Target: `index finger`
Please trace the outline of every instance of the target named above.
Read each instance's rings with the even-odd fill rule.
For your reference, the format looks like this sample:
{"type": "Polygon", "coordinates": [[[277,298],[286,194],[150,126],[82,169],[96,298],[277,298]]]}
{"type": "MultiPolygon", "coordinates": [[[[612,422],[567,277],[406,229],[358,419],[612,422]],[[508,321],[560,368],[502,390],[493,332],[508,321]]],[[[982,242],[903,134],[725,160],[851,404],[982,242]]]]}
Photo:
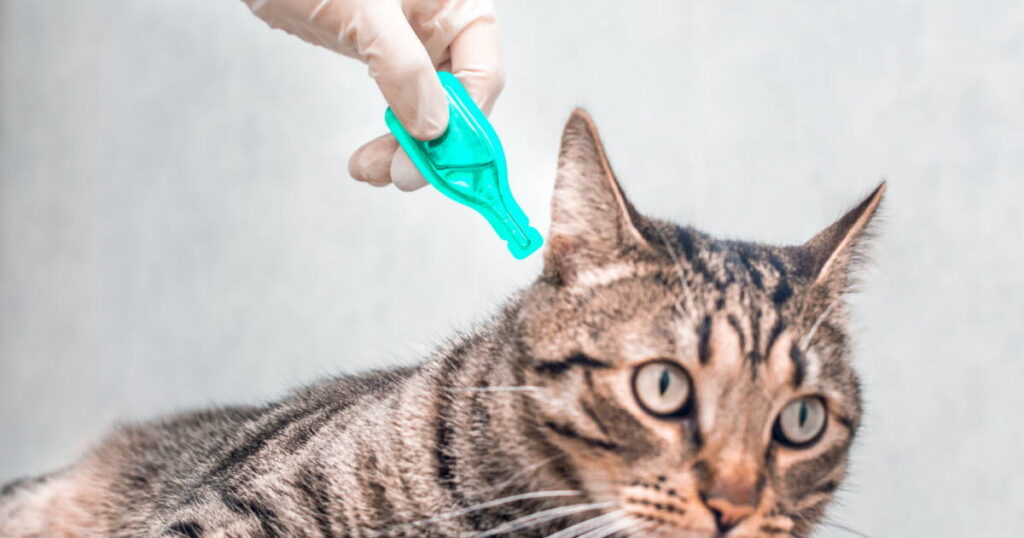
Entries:
{"type": "Polygon", "coordinates": [[[439,82],[430,57],[406,19],[398,4],[387,2],[370,2],[365,13],[355,17],[351,25],[359,55],[369,65],[370,75],[376,80],[383,95],[403,126],[415,139],[428,140],[438,137],[446,130],[448,121],[448,107],[445,93],[439,82]]]}

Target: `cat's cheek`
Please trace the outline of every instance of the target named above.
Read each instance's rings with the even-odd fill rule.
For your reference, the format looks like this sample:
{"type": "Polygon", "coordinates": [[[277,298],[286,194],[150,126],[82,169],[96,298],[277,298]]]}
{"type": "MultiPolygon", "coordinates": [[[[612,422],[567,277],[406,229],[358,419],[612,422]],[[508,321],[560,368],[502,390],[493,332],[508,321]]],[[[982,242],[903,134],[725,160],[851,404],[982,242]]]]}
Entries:
{"type": "Polygon", "coordinates": [[[784,496],[771,485],[767,485],[761,493],[761,499],[755,514],[744,521],[732,532],[739,536],[758,536],[762,533],[762,529],[766,527],[780,531],[776,534],[791,533],[796,529],[795,520],[777,508],[781,505],[786,505],[784,496]]]}
{"type": "Polygon", "coordinates": [[[776,487],[781,495],[787,498],[791,506],[798,506],[821,501],[831,496],[835,488],[846,475],[847,457],[851,438],[834,417],[830,417],[826,430],[822,437],[814,446],[803,449],[796,449],[780,447],[773,449],[773,462],[777,479],[776,487]]]}

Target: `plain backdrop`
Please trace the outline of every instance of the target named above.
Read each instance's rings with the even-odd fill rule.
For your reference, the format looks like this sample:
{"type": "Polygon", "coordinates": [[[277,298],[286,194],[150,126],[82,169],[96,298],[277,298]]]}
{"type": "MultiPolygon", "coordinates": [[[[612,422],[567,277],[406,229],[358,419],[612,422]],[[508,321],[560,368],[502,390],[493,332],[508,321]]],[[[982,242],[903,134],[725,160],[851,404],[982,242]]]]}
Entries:
{"type": "MultiPolygon", "coordinates": [[[[530,282],[540,269],[540,255],[517,263],[480,217],[427,188],[412,194],[355,183],[345,173],[348,154],[384,130],[384,103],[362,65],[268,28],[238,0],[113,1],[0,0],[0,481],[65,466],[114,422],[215,403],[263,401],[322,375],[413,361],[454,329],[484,318],[504,295],[530,282]]],[[[795,243],[808,238],[886,177],[890,186],[874,262],[856,303],[858,365],[866,386],[866,425],[853,452],[853,472],[830,519],[871,536],[1020,536],[1024,532],[1023,329],[1024,63],[1024,6],[1019,0],[966,2],[928,0],[856,2],[580,1],[499,1],[498,9],[509,76],[492,118],[508,152],[513,190],[536,225],[546,231],[559,133],[572,106],[586,106],[596,119],[619,177],[640,210],[732,237],[795,243]]],[[[830,526],[820,536],[853,536],[830,526]]]]}

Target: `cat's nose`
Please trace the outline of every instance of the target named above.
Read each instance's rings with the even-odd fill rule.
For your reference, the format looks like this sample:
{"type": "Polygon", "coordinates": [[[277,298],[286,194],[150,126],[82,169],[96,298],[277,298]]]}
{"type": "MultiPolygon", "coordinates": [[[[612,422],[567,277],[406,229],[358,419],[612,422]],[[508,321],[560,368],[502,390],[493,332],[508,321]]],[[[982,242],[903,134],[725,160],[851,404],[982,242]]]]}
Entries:
{"type": "Polygon", "coordinates": [[[758,491],[756,476],[752,473],[739,472],[720,475],[704,493],[703,498],[705,504],[714,517],[720,533],[726,533],[755,512],[757,503],[758,491]]]}
{"type": "Polygon", "coordinates": [[[723,498],[713,498],[705,501],[705,503],[714,517],[717,528],[720,533],[726,533],[735,527],[754,512],[754,507],[749,505],[736,505],[723,498]]]}

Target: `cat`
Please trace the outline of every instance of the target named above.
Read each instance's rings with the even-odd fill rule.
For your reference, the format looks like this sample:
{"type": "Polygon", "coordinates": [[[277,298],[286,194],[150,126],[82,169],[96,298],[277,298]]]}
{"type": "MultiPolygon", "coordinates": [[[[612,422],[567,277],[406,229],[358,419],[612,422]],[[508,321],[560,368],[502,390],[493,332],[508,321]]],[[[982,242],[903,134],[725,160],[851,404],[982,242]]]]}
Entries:
{"type": "Polygon", "coordinates": [[[119,428],[73,466],[41,478],[9,484],[0,494],[0,536],[157,536],[161,537],[310,536],[576,536],[803,537],[813,531],[845,475],[850,448],[861,419],[861,395],[851,363],[844,295],[851,290],[886,184],[803,245],[780,247],[716,239],[697,230],[641,216],[626,198],[611,169],[594,123],[586,111],[575,110],[564,127],[543,271],[534,283],[510,299],[488,323],[457,337],[420,364],[322,381],[269,405],[205,410],[119,428]]]}

